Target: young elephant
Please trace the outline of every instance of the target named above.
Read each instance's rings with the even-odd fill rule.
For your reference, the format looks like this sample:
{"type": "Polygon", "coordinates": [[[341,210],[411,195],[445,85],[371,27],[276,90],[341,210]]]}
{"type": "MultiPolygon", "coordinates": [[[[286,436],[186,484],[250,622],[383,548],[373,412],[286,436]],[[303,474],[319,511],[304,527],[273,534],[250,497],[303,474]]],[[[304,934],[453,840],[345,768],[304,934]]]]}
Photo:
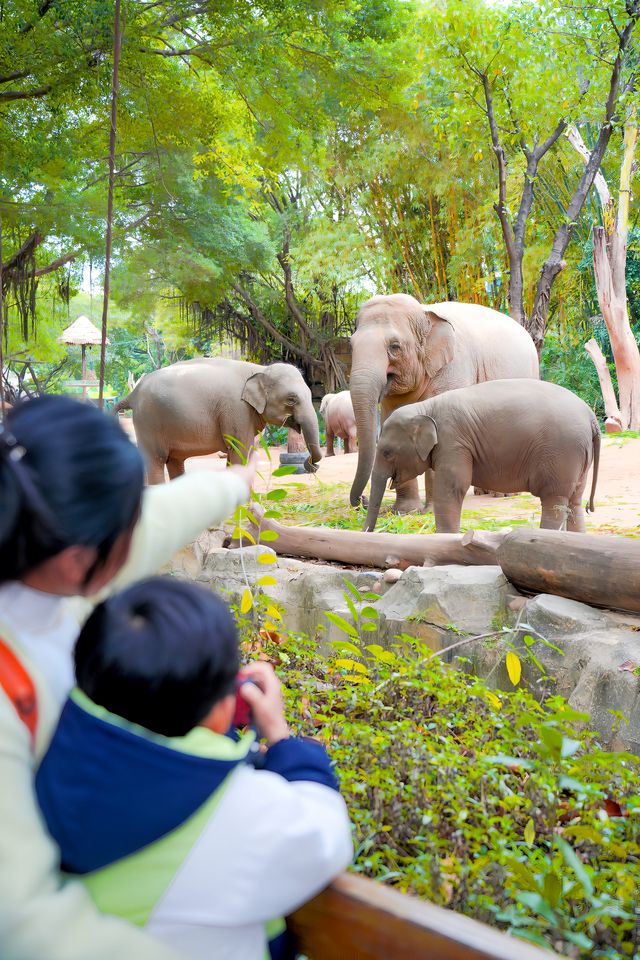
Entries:
{"type": "Polygon", "coordinates": [[[322,456],[319,444],[319,430],[310,390],[299,371],[292,364],[276,363],[266,366],[223,358],[202,358],[177,363],[146,375],[129,395],[116,406],[114,410],[132,409],[135,432],[147,463],[148,479],[151,484],[164,482],[165,464],[171,479],[183,473],[185,458],[223,451],[233,463],[240,462],[240,454],[233,444],[227,442],[228,437],[235,438],[247,450],[267,423],[287,426],[303,433],[310,455],[304,467],[309,471],[315,471],[322,456]]]}
{"type": "Polygon", "coordinates": [[[319,412],[324,417],[326,432],[326,457],[334,456],[334,437],[343,439],[345,453],[355,453],[357,448],[356,424],[350,391],[345,390],[335,394],[326,394],[321,403],[319,412]]]}
{"type": "Polygon", "coordinates": [[[452,390],[431,399],[399,408],[384,423],[377,448],[365,531],[374,529],[387,480],[395,487],[433,468],[433,506],[437,532],[459,532],[462,502],[470,484],[504,493],[528,491],[542,500],[542,528],[560,529],[566,517],[568,530],[584,531],[584,513],[581,501],[590,465],[595,462],[588,510],[593,511],[599,461],[600,429],[592,410],[575,394],[555,384],[531,379],[494,380],[452,390]]]}

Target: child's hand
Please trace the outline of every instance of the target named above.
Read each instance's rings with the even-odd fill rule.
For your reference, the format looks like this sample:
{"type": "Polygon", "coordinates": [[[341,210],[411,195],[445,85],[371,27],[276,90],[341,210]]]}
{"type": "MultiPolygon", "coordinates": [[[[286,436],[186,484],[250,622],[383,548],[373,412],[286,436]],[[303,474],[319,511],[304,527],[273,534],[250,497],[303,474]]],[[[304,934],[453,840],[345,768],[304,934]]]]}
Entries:
{"type": "Polygon", "coordinates": [[[257,661],[246,665],[240,672],[241,679],[251,679],[254,683],[245,683],[240,686],[239,693],[251,709],[252,717],[260,735],[265,738],[270,746],[277,742],[290,736],[290,732],[284,716],[284,706],[281,691],[281,684],[270,664],[257,661]]]}
{"type": "Polygon", "coordinates": [[[257,465],[258,463],[257,454],[254,450],[249,457],[246,465],[235,464],[228,468],[242,479],[247,485],[251,493],[257,470],[257,465]]]}

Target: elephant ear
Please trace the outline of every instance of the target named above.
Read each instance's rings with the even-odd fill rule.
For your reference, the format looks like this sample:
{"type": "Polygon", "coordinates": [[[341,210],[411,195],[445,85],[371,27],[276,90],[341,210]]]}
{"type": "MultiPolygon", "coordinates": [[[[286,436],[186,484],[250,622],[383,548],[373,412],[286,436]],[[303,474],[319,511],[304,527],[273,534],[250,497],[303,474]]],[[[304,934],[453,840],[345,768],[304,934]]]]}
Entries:
{"type": "Polygon", "coordinates": [[[435,421],[429,416],[420,416],[417,420],[414,435],[414,442],[417,454],[421,461],[426,462],[428,461],[434,448],[438,442],[437,427],[435,421]]]}
{"type": "Polygon", "coordinates": [[[242,399],[249,403],[259,414],[263,413],[265,409],[267,400],[267,394],[265,386],[263,373],[259,372],[248,378],[245,384],[242,394],[242,399]]]}
{"type": "Polygon", "coordinates": [[[425,368],[431,380],[453,359],[455,351],[455,329],[450,321],[440,316],[428,307],[423,307],[423,324],[418,336],[419,343],[422,350],[425,368]]]}
{"type": "Polygon", "coordinates": [[[326,394],[323,398],[320,405],[319,412],[321,416],[324,416],[325,411],[327,407],[329,400],[335,395],[331,394],[326,394]]]}

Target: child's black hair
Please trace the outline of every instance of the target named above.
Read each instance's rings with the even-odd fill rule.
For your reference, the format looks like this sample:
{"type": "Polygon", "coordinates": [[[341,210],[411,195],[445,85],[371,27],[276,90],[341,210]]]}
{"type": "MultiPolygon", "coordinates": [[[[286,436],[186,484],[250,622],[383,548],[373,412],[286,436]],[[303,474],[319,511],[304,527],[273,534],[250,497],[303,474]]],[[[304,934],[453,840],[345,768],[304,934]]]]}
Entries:
{"type": "Polygon", "coordinates": [[[75,650],[76,681],[79,688],[95,703],[115,714],[154,732],[167,736],[183,736],[204,719],[215,703],[234,691],[239,664],[238,638],[234,620],[226,605],[214,594],[194,584],[171,578],[154,577],[140,582],[100,604],[88,619],[81,632],[75,650]]]}
{"type": "Polygon", "coordinates": [[[0,428],[0,582],[17,579],[69,546],[96,546],[98,555],[94,570],[105,560],[119,535],[132,525],[139,509],[144,479],[143,460],[115,418],[86,403],[59,396],[45,396],[24,402],[9,412],[4,428],[0,428]]]}

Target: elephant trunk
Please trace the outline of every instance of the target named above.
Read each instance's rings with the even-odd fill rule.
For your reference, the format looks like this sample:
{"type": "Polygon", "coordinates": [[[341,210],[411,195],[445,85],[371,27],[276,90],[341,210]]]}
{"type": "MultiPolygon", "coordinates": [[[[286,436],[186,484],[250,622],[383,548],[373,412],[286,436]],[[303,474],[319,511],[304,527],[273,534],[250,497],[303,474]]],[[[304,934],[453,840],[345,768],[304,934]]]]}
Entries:
{"type": "Polygon", "coordinates": [[[354,359],[350,381],[350,389],[358,437],[358,460],[356,473],[350,493],[351,506],[359,506],[364,489],[370,477],[376,449],[378,416],[377,411],[378,401],[386,383],[386,369],[378,370],[356,364],[354,359]]]}
{"type": "Polygon", "coordinates": [[[300,417],[299,422],[300,428],[303,435],[310,454],[310,458],[305,465],[305,469],[309,472],[314,472],[316,468],[313,465],[318,463],[322,458],[322,452],[320,447],[319,430],[317,418],[313,407],[310,413],[306,413],[300,417]]]}
{"type": "Polygon", "coordinates": [[[367,514],[363,530],[366,531],[374,531],[386,485],[387,478],[374,472],[374,473],[371,485],[371,490],[367,514]]]}

